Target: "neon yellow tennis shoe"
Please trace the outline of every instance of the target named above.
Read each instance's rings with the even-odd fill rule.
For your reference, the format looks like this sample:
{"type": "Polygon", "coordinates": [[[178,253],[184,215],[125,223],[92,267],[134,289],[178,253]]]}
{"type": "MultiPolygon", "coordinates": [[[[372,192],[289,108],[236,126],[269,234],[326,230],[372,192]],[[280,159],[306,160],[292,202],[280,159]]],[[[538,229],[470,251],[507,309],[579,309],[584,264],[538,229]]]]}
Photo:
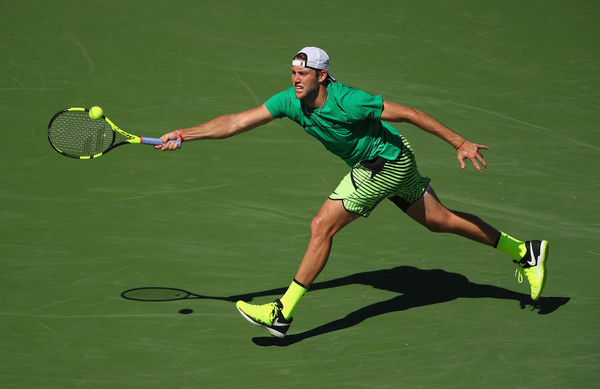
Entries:
{"type": "Polygon", "coordinates": [[[531,298],[535,301],[539,299],[545,285],[547,272],[546,265],[549,249],[549,245],[547,241],[526,241],[527,252],[523,258],[519,261],[513,260],[518,265],[515,274],[516,275],[519,283],[523,283],[523,275],[525,275],[531,287],[531,298]]]}
{"type": "Polygon", "coordinates": [[[283,307],[282,302],[278,299],[272,303],[261,305],[255,305],[249,304],[243,301],[237,301],[236,306],[240,313],[250,322],[255,325],[265,328],[273,335],[280,338],[284,337],[289,328],[293,318],[285,319],[281,311],[283,307]]]}

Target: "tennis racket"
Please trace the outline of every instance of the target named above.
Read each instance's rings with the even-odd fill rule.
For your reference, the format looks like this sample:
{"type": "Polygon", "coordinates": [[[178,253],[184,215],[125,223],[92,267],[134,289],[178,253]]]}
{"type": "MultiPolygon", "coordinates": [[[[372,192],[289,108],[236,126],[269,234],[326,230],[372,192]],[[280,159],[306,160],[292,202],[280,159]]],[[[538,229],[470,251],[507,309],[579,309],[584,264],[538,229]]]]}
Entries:
{"type": "MultiPolygon", "coordinates": [[[[95,120],[89,117],[89,109],[81,108],[67,108],[55,114],[48,125],[48,138],[51,145],[57,152],[65,156],[77,159],[91,159],[99,157],[111,150],[124,144],[137,144],[162,145],[161,138],[139,137],[121,129],[105,116],[95,120]],[[117,142],[117,135],[125,140],[117,142]]],[[[176,139],[177,146],[181,148],[181,141],[176,139]]]]}

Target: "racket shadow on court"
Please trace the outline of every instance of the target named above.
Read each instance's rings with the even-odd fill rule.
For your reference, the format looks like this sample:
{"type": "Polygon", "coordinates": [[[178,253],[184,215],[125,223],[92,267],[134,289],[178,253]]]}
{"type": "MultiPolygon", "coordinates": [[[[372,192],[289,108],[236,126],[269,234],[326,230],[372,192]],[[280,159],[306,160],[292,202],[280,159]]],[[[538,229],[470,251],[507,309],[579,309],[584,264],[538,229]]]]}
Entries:
{"type": "MultiPolygon", "coordinates": [[[[359,273],[340,278],[313,284],[309,292],[356,284],[368,286],[378,289],[398,293],[398,296],[363,307],[350,313],[343,317],[301,333],[291,333],[282,339],[271,337],[256,337],[251,340],[259,346],[288,346],[309,338],[352,327],[370,318],[393,312],[430,305],[448,302],[460,298],[487,298],[517,301],[521,309],[529,308],[541,315],[550,314],[569,301],[569,297],[542,297],[537,302],[532,301],[529,295],[490,285],[484,285],[471,282],[463,275],[438,269],[424,270],[409,266],[400,266],[395,268],[359,273]]],[[[161,287],[144,287],[126,290],[120,295],[127,300],[156,302],[189,299],[203,299],[220,300],[234,303],[239,300],[250,301],[259,297],[282,295],[286,291],[285,287],[251,293],[220,297],[195,294],[181,289],[161,287]]]]}

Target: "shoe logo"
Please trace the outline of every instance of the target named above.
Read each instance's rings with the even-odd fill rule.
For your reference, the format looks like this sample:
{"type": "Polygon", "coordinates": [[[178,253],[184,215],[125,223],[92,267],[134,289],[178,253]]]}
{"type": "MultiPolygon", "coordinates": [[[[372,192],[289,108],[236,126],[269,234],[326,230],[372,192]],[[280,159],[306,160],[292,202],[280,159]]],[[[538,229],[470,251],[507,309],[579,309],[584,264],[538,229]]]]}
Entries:
{"type": "Polygon", "coordinates": [[[281,323],[279,322],[279,318],[275,318],[272,323],[272,326],[281,327],[286,327],[290,325],[287,323],[281,323]]]}
{"type": "Polygon", "coordinates": [[[531,252],[531,259],[528,261],[527,262],[531,267],[536,266],[537,262],[537,261],[534,255],[533,250],[533,246],[531,243],[529,248],[531,252]]]}

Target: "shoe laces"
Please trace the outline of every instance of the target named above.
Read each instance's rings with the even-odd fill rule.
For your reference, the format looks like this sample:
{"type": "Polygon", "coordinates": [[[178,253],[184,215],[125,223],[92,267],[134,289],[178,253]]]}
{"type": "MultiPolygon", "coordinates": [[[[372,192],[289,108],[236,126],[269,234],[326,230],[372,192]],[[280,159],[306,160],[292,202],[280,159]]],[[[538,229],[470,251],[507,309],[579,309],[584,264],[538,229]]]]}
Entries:
{"type": "Polygon", "coordinates": [[[521,284],[523,283],[523,274],[525,273],[525,269],[523,267],[520,262],[516,261],[512,261],[516,264],[517,268],[515,270],[515,277],[517,277],[517,282],[518,280],[520,285],[521,284]]]}
{"type": "Polygon", "coordinates": [[[275,303],[269,303],[264,305],[263,310],[264,314],[268,320],[272,321],[278,315],[279,309],[275,303]]]}
{"type": "Polygon", "coordinates": [[[524,268],[518,263],[517,262],[515,273],[515,277],[517,277],[518,284],[523,282],[524,268]]]}
{"type": "Polygon", "coordinates": [[[277,305],[273,303],[272,312],[271,310],[270,319],[272,320],[277,317],[280,311],[280,310],[277,306],[277,305]]]}
{"type": "Polygon", "coordinates": [[[272,322],[278,315],[281,310],[274,301],[273,303],[269,303],[261,305],[254,306],[255,310],[253,316],[256,315],[255,317],[260,321],[270,325],[272,322]]]}

